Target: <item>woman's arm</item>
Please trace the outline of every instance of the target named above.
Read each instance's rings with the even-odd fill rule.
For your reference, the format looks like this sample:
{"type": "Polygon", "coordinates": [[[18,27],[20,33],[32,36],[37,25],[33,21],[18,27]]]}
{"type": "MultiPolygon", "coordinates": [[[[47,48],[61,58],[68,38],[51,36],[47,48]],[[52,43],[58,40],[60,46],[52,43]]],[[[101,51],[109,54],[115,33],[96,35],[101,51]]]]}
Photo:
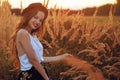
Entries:
{"type": "Polygon", "coordinates": [[[31,63],[35,68],[43,77],[45,80],[49,80],[47,75],[44,70],[42,66],[39,62],[34,53],[34,51],[30,43],[30,40],[28,32],[27,32],[23,30],[20,32],[19,33],[17,36],[17,40],[18,38],[19,42],[27,55],[29,60],[31,63]]]}
{"type": "Polygon", "coordinates": [[[67,53],[64,53],[66,54],[56,56],[50,57],[44,57],[44,62],[54,62],[64,60],[67,58],[71,57],[73,55],[71,55],[67,53]]]}

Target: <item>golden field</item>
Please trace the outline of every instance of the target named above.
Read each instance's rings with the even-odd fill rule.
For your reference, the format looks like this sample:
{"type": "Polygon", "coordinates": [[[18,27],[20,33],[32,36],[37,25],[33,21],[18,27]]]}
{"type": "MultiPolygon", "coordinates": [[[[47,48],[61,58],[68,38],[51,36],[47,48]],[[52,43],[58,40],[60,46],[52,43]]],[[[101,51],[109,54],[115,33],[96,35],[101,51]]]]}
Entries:
{"type": "MultiPolygon", "coordinates": [[[[46,30],[44,37],[41,41],[43,43],[45,50],[44,48],[45,55],[43,56],[50,56],[59,55],[67,52],[73,55],[74,55],[74,57],[70,59],[65,59],[66,62],[60,61],[62,62],[50,63],[45,64],[48,70],[49,75],[52,80],[120,80],[120,28],[120,18],[118,15],[117,17],[112,15],[110,11],[109,16],[96,16],[96,12],[91,16],[86,16],[82,13],[73,14],[68,16],[69,10],[65,13],[62,9],[57,12],[59,13],[56,13],[56,9],[55,7],[53,11],[49,10],[49,14],[45,24],[46,30]]],[[[20,18],[21,17],[14,14],[11,14],[11,9],[8,2],[4,2],[2,6],[0,6],[0,65],[0,80],[14,80],[17,72],[9,61],[9,53],[10,53],[8,44],[11,36],[14,31],[15,28],[19,22],[20,18]]],[[[39,34],[38,32],[38,36],[39,38],[39,34]]]]}

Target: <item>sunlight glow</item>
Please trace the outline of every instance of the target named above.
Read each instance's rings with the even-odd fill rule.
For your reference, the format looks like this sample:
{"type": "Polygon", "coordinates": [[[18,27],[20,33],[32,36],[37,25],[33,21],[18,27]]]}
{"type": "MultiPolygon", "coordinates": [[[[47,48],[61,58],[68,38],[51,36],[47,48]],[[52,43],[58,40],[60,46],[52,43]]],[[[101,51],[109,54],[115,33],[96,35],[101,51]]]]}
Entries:
{"type": "MultiPolygon", "coordinates": [[[[96,0],[49,0],[48,8],[54,8],[55,4],[57,4],[57,8],[61,8],[61,7],[66,9],[70,8],[68,9],[73,9],[77,10],[78,9],[82,9],[88,7],[92,7],[96,6],[96,7],[106,4],[111,3],[109,4],[114,4],[118,1],[114,0],[98,0],[100,1],[96,0]]],[[[39,2],[43,3],[45,1],[43,0],[22,0],[22,2],[23,8],[27,7],[30,3],[35,2],[39,2]]],[[[20,0],[8,0],[12,6],[12,8],[20,8],[20,0]]]]}

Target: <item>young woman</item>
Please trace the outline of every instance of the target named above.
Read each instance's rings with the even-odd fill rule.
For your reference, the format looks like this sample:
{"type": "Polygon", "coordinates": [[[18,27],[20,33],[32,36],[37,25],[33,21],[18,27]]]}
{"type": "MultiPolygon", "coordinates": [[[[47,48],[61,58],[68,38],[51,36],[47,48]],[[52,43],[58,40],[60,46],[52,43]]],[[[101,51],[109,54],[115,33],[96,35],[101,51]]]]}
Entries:
{"type": "MultiPolygon", "coordinates": [[[[41,63],[44,62],[49,62],[62,60],[71,56],[71,55],[66,53],[62,55],[51,57],[43,57],[43,46],[36,36],[35,33],[39,31],[40,35],[42,36],[44,32],[44,25],[43,27],[44,22],[47,17],[48,13],[48,10],[40,3],[33,3],[28,6],[28,7],[24,9],[22,13],[22,17],[20,22],[17,28],[16,29],[15,33],[12,38],[13,42],[13,55],[16,55],[16,60],[17,58],[20,64],[20,72],[17,80],[49,80],[49,78],[44,69],[44,68],[41,63]]],[[[14,64],[18,64],[18,62],[14,64]]]]}

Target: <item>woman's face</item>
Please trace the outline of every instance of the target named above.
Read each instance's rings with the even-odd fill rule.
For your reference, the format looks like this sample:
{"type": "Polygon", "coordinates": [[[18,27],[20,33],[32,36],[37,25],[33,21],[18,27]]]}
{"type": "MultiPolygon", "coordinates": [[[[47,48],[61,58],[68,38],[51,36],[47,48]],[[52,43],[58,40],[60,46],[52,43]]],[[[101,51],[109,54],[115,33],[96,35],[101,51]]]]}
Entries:
{"type": "Polygon", "coordinates": [[[40,11],[38,11],[36,15],[32,17],[28,23],[28,27],[32,30],[38,29],[42,24],[43,21],[45,16],[44,12],[40,11]]]}

